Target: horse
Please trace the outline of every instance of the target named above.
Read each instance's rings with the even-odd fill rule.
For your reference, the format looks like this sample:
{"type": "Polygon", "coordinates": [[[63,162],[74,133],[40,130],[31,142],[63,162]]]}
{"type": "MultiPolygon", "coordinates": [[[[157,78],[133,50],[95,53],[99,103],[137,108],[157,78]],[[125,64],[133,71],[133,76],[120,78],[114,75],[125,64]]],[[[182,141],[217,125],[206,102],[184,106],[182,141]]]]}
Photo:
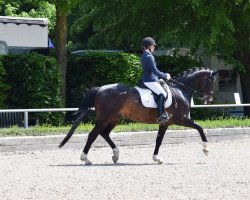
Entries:
{"type": "MultiPolygon", "coordinates": [[[[80,123],[88,111],[89,112],[94,106],[96,117],[95,126],[89,134],[87,141],[80,158],[87,165],[91,165],[92,163],[87,156],[92,144],[100,134],[113,150],[113,154],[112,158],[115,165],[118,161],[119,157],[119,150],[110,137],[110,133],[122,118],[130,119],[136,122],[150,124],[156,124],[157,119],[158,117],[156,108],[148,108],[143,106],[139,93],[135,87],[130,87],[126,84],[118,83],[116,84],[110,84],[99,87],[92,88],[86,92],[81,101],[80,107],[77,112],[77,117],[68,133],[59,146],[60,149],[69,140],[80,123]]],[[[196,93],[202,98],[204,103],[206,104],[213,101],[213,93],[216,77],[215,79],[216,70],[215,72],[207,68],[192,68],[174,77],[167,82],[172,93],[172,104],[165,110],[172,117],[165,123],[159,124],[159,127],[154,152],[152,158],[156,163],[161,164],[165,161],[158,157],[158,152],[165,134],[169,126],[174,124],[192,128],[198,130],[202,141],[203,148],[203,152],[208,155],[207,139],[204,133],[203,128],[188,117],[191,107],[191,98],[196,93]]]]}

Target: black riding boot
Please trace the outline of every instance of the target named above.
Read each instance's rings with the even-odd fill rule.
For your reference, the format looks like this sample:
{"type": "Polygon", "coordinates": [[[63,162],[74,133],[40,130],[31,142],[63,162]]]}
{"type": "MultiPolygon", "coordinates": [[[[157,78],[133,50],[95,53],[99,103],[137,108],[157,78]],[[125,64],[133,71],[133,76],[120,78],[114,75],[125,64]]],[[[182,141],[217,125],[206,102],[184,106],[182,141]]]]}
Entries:
{"type": "Polygon", "coordinates": [[[158,116],[157,123],[159,123],[159,124],[167,122],[167,121],[169,118],[168,114],[165,111],[164,105],[165,101],[165,98],[163,94],[160,94],[158,97],[157,101],[158,111],[158,116]]]}

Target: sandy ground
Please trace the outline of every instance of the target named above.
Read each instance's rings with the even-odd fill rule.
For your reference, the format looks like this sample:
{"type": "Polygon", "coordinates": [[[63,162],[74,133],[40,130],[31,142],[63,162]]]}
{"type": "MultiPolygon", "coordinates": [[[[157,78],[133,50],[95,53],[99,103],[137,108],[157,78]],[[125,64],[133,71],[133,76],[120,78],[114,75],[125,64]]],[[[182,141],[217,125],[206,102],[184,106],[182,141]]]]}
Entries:
{"type": "Polygon", "coordinates": [[[119,164],[114,165],[111,158],[112,152],[110,148],[92,148],[89,155],[89,159],[93,162],[94,166],[84,166],[79,159],[81,153],[81,149],[62,149],[47,151],[37,151],[0,153],[0,200],[14,199],[12,200],[31,199],[72,199],[76,200],[127,199],[131,200],[138,199],[168,199],[217,200],[223,199],[250,200],[250,139],[241,139],[243,140],[224,141],[209,143],[210,152],[210,156],[205,156],[202,151],[201,145],[197,143],[177,144],[163,144],[160,150],[160,157],[167,161],[162,165],[157,165],[152,161],[151,156],[154,148],[152,145],[142,146],[120,147],[121,152],[120,157],[119,164]]]}

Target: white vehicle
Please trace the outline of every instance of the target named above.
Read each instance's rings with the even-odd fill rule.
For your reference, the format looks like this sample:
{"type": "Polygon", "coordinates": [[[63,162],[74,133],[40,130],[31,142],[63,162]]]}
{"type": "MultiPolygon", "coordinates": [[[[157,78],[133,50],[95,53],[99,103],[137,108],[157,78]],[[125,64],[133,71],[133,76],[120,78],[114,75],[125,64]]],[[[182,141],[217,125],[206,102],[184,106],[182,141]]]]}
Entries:
{"type": "Polygon", "coordinates": [[[0,31],[1,51],[0,53],[23,53],[28,52],[33,49],[43,49],[48,47],[48,18],[32,18],[16,17],[0,16],[0,31]],[[7,46],[8,51],[5,50],[7,46]]]}

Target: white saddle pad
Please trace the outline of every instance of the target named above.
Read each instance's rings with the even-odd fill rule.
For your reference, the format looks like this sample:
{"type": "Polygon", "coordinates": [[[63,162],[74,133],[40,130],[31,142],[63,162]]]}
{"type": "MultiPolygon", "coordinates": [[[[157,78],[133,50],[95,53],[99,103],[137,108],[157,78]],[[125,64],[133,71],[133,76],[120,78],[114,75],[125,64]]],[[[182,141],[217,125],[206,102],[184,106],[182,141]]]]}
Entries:
{"type": "MultiPolygon", "coordinates": [[[[139,92],[143,106],[150,108],[157,108],[157,105],[153,97],[153,95],[152,91],[148,89],[140,88],[137,86],[133,88],[135,88],[139,92]]],[[[168,86],[167,87],[167,92],[168,96],[166,101],[165,102],[164,106],[166,107],[164,108],[169,108],[167,107],[171,106],[172,102],[172,94],[168,86]]]]}

